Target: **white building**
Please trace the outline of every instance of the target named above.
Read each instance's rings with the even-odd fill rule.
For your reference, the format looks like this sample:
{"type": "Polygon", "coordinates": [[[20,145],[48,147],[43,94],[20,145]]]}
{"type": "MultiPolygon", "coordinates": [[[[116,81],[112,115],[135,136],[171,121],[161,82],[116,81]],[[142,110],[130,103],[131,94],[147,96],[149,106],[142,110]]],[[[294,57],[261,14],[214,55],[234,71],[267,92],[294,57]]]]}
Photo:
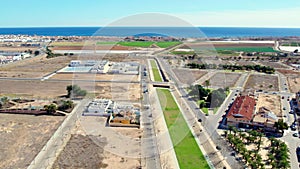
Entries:
{"type": "Polygon", "coordinates": [[[83,115],[87,115],[100,116],[108,116],[111,114],[109,114],[114,108],[114,102],[110,100],[104,99],[95,99],[94,101],[90,102],[83,113],[83,115]]]}

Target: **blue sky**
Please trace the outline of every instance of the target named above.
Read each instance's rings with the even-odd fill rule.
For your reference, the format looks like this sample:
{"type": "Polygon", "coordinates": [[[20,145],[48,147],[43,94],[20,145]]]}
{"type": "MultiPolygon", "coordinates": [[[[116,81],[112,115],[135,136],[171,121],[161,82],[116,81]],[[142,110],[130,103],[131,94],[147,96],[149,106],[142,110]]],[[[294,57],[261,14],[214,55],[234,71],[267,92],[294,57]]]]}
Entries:
{"type": "Polygon", "coordinates": [[[0,27],[25,27],[48,26],[104,26],[127,16],[149,12],[162,13],[172,15],[180,18],[196,26],[229,26],[262,27],[300,27],[300,0],[286,0],[282,1],[272,0],[249,0],[247,1],[237,0],[158,0],[145,1],[139,0],[112,0],[108,1],[104,0],[53,0],[49,1],[35,0],[11,0],[9,1],[1,1],[0,20],[0,27]]]}

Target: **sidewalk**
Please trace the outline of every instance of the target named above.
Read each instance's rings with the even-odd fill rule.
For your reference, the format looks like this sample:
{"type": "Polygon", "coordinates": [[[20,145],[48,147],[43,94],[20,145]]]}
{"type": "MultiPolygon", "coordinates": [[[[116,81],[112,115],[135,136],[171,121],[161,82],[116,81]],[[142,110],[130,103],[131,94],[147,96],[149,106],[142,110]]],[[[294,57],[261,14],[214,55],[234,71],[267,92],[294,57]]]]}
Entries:
{"type": "Polygon", "coordinates": [[[150,90],[150,101],[152,104],[153,110],[152,110],[155,128],[155,132],[159,151],[161,164],[162,169],[180,169],[177,159],[174,149],[165,120],[163,114],[163,112],[160,105],[158,96],[157,95],[156,88],[151,87],[150,90]]]}
{"type": "Polygon", "coordinates": [[[221,168],[226,167],[226,169],[230,169],[231,168],[229,164],[228,164],[226,160],[216,148],[216,146],[207,133],[203,130],[201,129],[203,128],[199,122],[196,120],[198,120],[189,110],[189,108],[184,100],[184,103],[180,97],[179,92],[177,89],[175,91],[171,91],[172,94],[181,110],[181,111],[185,118],[187,123],[189,126],[191,131],[195,138],[195,139],[199,146],[203,154],[211,165],[215,168],[221,168]]]}

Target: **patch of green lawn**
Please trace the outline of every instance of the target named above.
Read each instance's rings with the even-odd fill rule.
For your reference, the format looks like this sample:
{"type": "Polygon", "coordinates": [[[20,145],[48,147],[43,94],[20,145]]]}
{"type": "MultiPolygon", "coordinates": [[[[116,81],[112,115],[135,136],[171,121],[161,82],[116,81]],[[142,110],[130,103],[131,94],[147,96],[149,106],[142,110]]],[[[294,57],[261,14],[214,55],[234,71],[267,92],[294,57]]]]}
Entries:
{"type": "Polygon", "coordinates": [[[200,109],[206,114],[208,114],[208,108],[204,107],[200,109]]]}
{"type": "Polygon", "coordinates": [[[161,42],[156,42],[155,44],[161,48],[166,48],[180,44],[182,43],[178,41],[163,41],[161,42]]]}
{"type": "Polygon", "coordinates": [[[158,69],[155,61],[153,60],[150,61],[151,65],[154,78],[154,81],[161,82],[162,82],[162,78],[160,74],[159,69],[158,69]]]}
{"type": "Polygon", "coordinates": [[[166,48],[180,44],[182,43],[178,41],[164,41],[160,42],[150,41],[121,41],[123,42],[118,42],[118,44],[123,46],[140,47],[147,48],[154,44],[155,44],[159,47],[162,48],[166,48]]]}
{"type": "Polygon", "coordinates": [[[100,41],[95,44],[97,45],[112,45],[117,44],[117,42],[109,41],[100,41]]]}
{"type": "Polygon", "coordinates": [[[162,108],[167,126],[169,130],[170,135],[174,148],[175,152],[180,168],[185,169],[185,168],[190,169],[206,169],[210,168],[197,144],[197,143],[189,128],[172,95],[168,89],[157,89],[157,93],[159,98],[160,104],[162,108]]]}

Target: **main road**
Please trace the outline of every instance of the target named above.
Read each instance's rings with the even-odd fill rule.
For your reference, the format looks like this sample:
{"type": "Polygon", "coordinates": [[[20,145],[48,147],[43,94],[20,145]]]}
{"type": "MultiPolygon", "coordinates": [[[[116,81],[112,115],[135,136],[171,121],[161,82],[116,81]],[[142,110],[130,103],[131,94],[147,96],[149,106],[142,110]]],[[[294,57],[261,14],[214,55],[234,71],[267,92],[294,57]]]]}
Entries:
{"type": "MultiPolygon", "coordinates": [[[[172,79],[183,100],[188,104],[189,109],[194,115],[197,119],[201,119],[202,121],[202,125],[209,138],[206,138],[206,140],[200,140],[202,143],[208,140],[209,140],[213,141],[215,145],[218,145],[222,147],[221,153],[224,158],[231,167],[237,169],[242,167],[240,163],[236,161],[236,159],[232,156],[230,156],[231,151],[228,147],[228,145],[224,138],[220,136],[218,132],[217,131],[219,119],[221,119],[222,115],[223,112],[218,111],[220,112],[218,114],[209,116],[205,116],[201,111],[194,101],[190,99],[188,94],[185,90],[183,86],[184,86],[176,77],[176,76],[170,67],[163,59],[157,58],[157,59],[161,65],[163,69],[168,75],[170,79],[172,79]]],[[[227,98],[233,98],[236,92],[232,92],[230,96],[227,98]]],[[[231,99],[227,99],[224,108],[228,104],[229,104],[231,99]]],[[[245,78],[247,77],[242,77],[245,78]]]]}

